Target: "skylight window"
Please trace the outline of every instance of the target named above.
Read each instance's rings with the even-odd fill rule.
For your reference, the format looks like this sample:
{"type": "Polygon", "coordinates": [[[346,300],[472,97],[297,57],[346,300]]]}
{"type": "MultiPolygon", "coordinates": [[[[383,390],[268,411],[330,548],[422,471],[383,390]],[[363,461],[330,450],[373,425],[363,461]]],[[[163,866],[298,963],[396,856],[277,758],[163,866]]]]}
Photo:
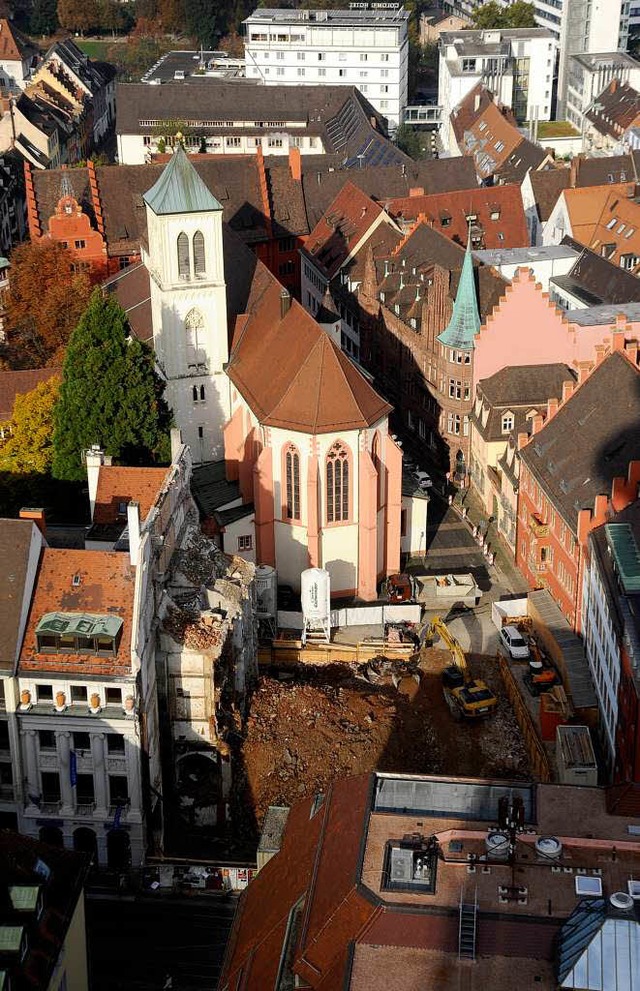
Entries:
{"type": "Polygon", "coordinates": [[[602,897],[602,880],[598,877],[593,877],[579,875],[575,877],[575,892],[578,897],[602,897]]]}
{"type": "Polygon", "coordinates": [[[607,229],[611,230],[617,225],[618,221],[618,219],[614,217],[609,222],[606,226],[607,226],[607,229]]]}

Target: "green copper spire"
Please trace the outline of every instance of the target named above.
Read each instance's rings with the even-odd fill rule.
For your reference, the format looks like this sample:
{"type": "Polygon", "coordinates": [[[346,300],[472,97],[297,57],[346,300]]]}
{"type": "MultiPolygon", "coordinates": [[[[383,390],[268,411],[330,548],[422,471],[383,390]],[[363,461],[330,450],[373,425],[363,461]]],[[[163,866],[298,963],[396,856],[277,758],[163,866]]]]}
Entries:
{"type": "Polygon", "coordinates": [[[222,206],[209,190],[190,161],[181,144],[178,144],[174,153],[155,184],[143,196],[144,201],[156,215],[198,213],[218,210],[222,210],[222,206]]]}
{"type": "Polygon", "coordinates": [[[479,331],[481,323],[478,309],[472,257],[470,243],[468,243],[457,291],[452,316],[448,325],[437,339],[446,346],[458,350],[472,350],[474,346],[474,337],[479,331]]]}

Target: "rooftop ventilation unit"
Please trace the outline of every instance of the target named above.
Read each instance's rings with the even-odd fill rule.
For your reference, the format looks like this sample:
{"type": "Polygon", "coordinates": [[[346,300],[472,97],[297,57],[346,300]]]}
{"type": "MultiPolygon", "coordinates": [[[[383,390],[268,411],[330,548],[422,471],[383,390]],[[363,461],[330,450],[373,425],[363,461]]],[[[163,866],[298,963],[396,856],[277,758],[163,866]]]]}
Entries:
{"type": "Polygon", "coordinates": [[[562,843],[555,837],[543,836],[535,841],[535,850],[538,855],[549,860],[555,860],[559,859],[562,853],[562,843]]]}
{"type": "Polygon", "coordinates": [[[615,892],[611,895],[609,900],[612,907],[622,911],[628,911],[634,907],[634,900],[632,896],[626,892],[618,891],[620,892],[615,892]]]}

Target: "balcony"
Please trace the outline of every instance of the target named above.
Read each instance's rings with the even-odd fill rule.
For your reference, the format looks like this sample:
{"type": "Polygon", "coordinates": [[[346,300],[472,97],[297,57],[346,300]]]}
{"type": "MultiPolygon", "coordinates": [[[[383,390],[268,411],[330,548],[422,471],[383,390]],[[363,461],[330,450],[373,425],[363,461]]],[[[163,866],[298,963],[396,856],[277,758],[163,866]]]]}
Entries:
{"type": "Polygon", "coordinates": [[[543,521],[539,513],[535,512],[530,514],[528,524],[530,531],[537,537],[545,537],[549,535],[549,524],[543,521]]]}
{"type": "Polygon", "coordinates": [[[48,815],[57,816],[60,812],[62,804],[60,800],[55,801],[42,801],[39,806],[39,810],[42,815],[48,815]]]}
{"type": "Polygon", "coordinates": [[[92,817],[96,807],[95,801],[83,800],[78,800],[75,811],[75,816],[80,817],[92,817]]]}

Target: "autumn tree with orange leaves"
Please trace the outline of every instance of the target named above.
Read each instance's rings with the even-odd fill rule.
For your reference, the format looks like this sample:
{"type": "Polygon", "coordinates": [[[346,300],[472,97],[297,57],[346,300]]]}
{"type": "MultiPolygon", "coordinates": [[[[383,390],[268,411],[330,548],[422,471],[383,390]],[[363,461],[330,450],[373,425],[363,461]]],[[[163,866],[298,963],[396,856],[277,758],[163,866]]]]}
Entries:
{"type": "Polygon", "coordinates": [[[18,246],[12,253],[4,326],[7,341],[5,351],[7,363],[13,368],[39,368],[62,363],[67,342],[90,298],[93,283],[90,274],[73,271],[74,258],[70,251],[56,241],[42,241],[37,243],[27,242],[18,246]]]}

